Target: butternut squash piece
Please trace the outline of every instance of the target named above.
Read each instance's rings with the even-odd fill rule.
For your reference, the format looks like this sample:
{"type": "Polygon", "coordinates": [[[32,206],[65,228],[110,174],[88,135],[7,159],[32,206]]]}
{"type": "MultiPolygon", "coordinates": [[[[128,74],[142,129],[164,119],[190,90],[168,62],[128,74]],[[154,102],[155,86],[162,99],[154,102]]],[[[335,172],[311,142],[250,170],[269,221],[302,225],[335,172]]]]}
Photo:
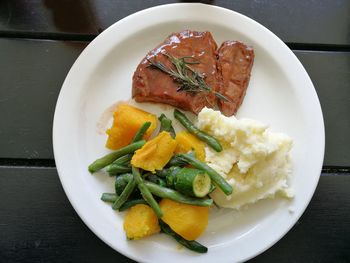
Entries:
{"type": "Polygon", "coordinates": [[[144,146],[136,151],[132,158],[131,163],[134,166],[148,171],[155,172],[155,170],[161,170],[168,162],[172,156],[176,147],[177,143],[171,136],[168,132],[163,131],[157,136],[151,140],[147,142],[144,146]]]}
{"type": "Polygon", "coordinates": [[[183,131],[178,133],[177,132],[175,140],[177,141],[177,146],[175,150],[175,153],[186,153],[192,150],[193,149],[194,150],[196,154],[196,158],[204,162],[205,160],[205,144],[196,137],[190,133],[185,131],[183,131]]]}
{"type": "Polygon", "coordinates": [[[137,204],[129,209],[125,217],[124,222],[124,229],[126,233],[128,239],[138,239],[149,236],[156,233],[160,232],[160,228],[159,226],[158,219],[152,208],[147,205],[143,204],[137,204]]]}
{"type": "Polygon", "coordinates": [[[190,205],[176,202],[169,199],[163,199],[160,203],[160,207],[163,212],[162,220],[169,225],[171,229],[181,236],[187,240],[194,240],[198,238],[202,234],[206,228],[208,224],[209,207],[199,206],[190,205]]]}
{"type": "Polygon", "coordinates": [[[119,105],[113,115],[114,119],[113,124],[111,128],[107,130],[108,138],[106,143],[106,147],[113,150],[116,150],[125,146],[129,144],[132,140],[136,133],[142,125],[146,122],[151,122],[151,125],[144,136],[144,139],[148,139],[155,129],[157,125],[157,117],[152,114],[124,103],[119,105]]]}

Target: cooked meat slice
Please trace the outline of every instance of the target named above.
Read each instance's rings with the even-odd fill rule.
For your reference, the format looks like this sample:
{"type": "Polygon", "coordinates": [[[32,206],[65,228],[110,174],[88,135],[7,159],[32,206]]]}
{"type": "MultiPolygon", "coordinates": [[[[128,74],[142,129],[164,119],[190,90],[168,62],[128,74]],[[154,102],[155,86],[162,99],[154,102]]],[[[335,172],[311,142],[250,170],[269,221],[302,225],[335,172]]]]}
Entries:
{"type": "Polygon", "coordinates": [[[216,106],[216,97],[212,93],[204,92],[199,92],[195,94],[184,91],[178,91],[179,84],[174,81],[174,79],[167,74],[159,70],[149,66],[149,60],[161,62],[168,67],[173,67],[168,57],[163,54],[166,53],[177,58],[188,56],[192,56],[201,63],[190,65],[193,69],[205,75],[205,81],[214,91],[218,90],[220,84],[216,65],[217,53],[217,45],[210,32],[201,32],[186,30],[181,32],[172,34],[162,43],[157,47],[150,51],[138,66],[133,76],[132,91],[132,97],[138,102],[155,102],[169,104],[179,108],[197,113],[205,106],[212,108],[216,106]]]}
{"type": "Polygon", "coordinates": [[[218,70],[222,77],[222,84],[219,92],[230,100],[230,103],[219,99],[218,104],[219,108],[224,115],[230,116],[236,113],[243,100],[247,88],[249,83],[250,75],[254,59],[254,53],[253,49],[238,41],[224,41],[218,51],[218,70]]]}

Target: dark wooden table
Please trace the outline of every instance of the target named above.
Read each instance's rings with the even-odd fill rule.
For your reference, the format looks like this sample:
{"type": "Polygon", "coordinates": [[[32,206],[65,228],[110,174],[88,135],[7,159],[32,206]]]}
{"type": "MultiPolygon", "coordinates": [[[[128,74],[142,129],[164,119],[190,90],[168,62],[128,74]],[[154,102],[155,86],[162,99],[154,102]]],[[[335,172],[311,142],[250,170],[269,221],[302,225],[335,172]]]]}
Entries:
{"type": "MultiPolygon", "coordinates": [[[[52,148],[52,125],[55,103],[65,77],[74,61],[85,47],[102,31],[121,18],[145,8],[166,3],[187,1],[145,0],[30,0],[0,0],[0,223],[0,262],[126,262],[130,260],[114,251],[94,235],[84,224],[72,208],[61,187],[55,166],[52,148]]],[[[228,1],[201,1],[232,9],[256,20],[278,35],[294,52],[307,70],[314,84],[321,102],[325,121],[326,135],[326,149],[323,169],[317,190],[308,208],[293,229],[274,246],[251,261],[256,262],[350,262],[350,71],[350,0],[293,1],[283,0],[279,1],[267,0],[251,1],[246,0],[228,1]]]]}

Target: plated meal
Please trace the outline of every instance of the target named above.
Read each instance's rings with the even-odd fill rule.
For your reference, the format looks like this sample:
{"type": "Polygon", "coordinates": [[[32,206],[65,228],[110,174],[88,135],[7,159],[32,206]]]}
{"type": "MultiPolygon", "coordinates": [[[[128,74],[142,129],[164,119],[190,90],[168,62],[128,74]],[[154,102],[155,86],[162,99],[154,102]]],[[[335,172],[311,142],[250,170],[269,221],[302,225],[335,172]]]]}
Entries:
{"type": "Polygon", "coordinates": [[[234,115],[240,107],[249,84],[254,58],[254,49],[239,41],[224,41],[219,48],[209,31],[202,32],[190,30],[186,30],[169,35],[163,42],[146,54],[134,72],[132,84],[132,96],[137,103],[150,102],[159,104],[159,115],[152,114],[127,102],[118,102],[113,115],[113,125],[105,132],[109,135],[105,146],[112,151],[89,165],[88,170],[92,173],[102,170],[111,176],[115,176],[115,192],[103,193],[101,199],[110,203],[114,210],[126,211],[123,226],[126,236],[129,240],[140,239],[161,232],[167,234],[192,251],[204,253],[208,250],[206,246],[196,241],[210,223],[208,219],[210,207],[214,206],[239,210],[263,199],[279,197],[293,198],[294,193],[287,183],[291,172],[290,151],[292,147],[292,139],[286,134],[273,132],[264,124],[256,120],[243,118],[237,119],[234,115]],[[173,107],[173,116],[166,116],[162,111],[164,103],[173,107]],[[175,130],[173,123],[178,122],[175,130]]]}
{"type": "Polygon", "coordinates": [[[56,166],[64,191],[76,212],[93,233],[114,250],[134,260],[142,262],[240,262],[248,260],[268,249],[290,230],[305,210],[316,188],[322,165],[324,150],[324,129],[322,113],[315,89],[306,71],[291,50],[273,33],[255,21],[236,12],[211,5],[188,3],[158,6],[135,13],[117,22],[96,37],[80,55],[69,72],[64,82],[56,105],[53,129],[53,144],[56,166]],[[95,160],[112,153],[109,165],[92,166],[92,175],[87,168],[95,160]],[[151,193],[142,196],[140,188],[151,193]],[[198,253],[183,246],[194,246],[198,253]],[[199,223],[189,231],[194,221],[199,223]]]}

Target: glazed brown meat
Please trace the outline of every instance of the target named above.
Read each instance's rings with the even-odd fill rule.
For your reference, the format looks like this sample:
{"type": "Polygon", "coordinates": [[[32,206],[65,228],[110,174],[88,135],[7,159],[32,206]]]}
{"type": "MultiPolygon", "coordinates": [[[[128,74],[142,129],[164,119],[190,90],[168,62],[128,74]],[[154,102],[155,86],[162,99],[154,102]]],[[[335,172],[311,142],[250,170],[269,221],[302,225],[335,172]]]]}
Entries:
{"type": "Polygon", "coordinates": [[[254,53],[253,49],[238,41],[224,41],[218,51],[218,68],[219,72],[222,77],[222,84],[219,92],[230,100],[230,103],[219,99],[218,105],[221,112],[226,116],[230,116],[236,113],[243,100],[249,83],[251,71],[254,59],[254,53]]]}
{"type": "Polygon", "coordinates": [[[148,53],[138,66],[133,76],[132,91],[132,97],[138,102],[152,102],[169,104],[187,111],[191,111],[197,114],[203,107],[215,108],[219,107],[223,114],[230,116],[236,113],[243,100],[249,81],[254,58],[254,50],[240,42],[234,41],[225,41],[217,51],[217,45],[210,32],[201,32],[186,30],[181,32],[172,34],[162,43],[148,53]],[[170,55],[176,58],[186,57],[192,57],[199,63],[190,65],[194,70],[202,74],[205,78],[205,82],[212,90],[220,93],[230,100],[225,101],[216,97],[213,93],[202,91],[195,93],[190,93],[186,91],[178,91],[179,85],[170,75],[150,66],[150,61],[163,63],[167,68],[174,68],[168,57],[164,54],[170,55]]]}
{"type": "Polygon", "coordinates": [[[216,65],[217,59],[217,45],[210,32],[200,32],[188,30],[172,34],[162,43],[157,47],[148,53],[138,66],[133,76],[132,91],[132,97],[138,102],[155,102],[169,104],[179,108],[197,113],[205,106],[213,108],[217,103],[215,95],[207,92],[201,92],[194,94],[184,91],[177,91],[179,86],[168,74],[164,73],[159,70],[149,66],[149,60],[161,62],[168,67],[172,67],[171,63],[168,58],[162,53],[166,53],[177,58],[188,56],[192,56],[201,63],[190,65],[193,69],[205,75],[205,82],[214,90],[219,90],[220,83],[216,65]]]}

